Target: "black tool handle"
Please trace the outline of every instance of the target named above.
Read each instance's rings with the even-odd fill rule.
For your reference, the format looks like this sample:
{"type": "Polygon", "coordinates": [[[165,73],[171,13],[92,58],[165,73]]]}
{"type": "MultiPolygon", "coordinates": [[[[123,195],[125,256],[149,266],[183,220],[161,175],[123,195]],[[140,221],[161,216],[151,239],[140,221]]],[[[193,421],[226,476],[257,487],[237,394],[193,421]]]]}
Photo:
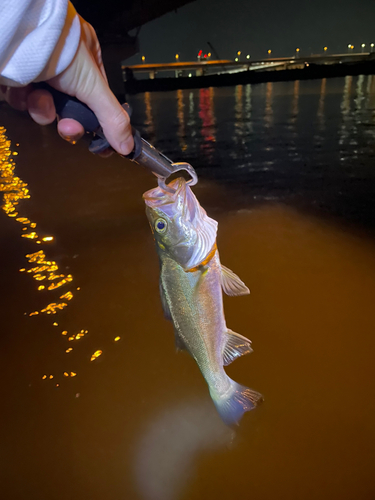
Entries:
{"type": "MultiPolygon", "coordinates": [[[[56,111],[60,118],[70,118],[79,122],[87,133],[93,134],[89,149],[93,153],[97,154],[111,148],[111,147],[105,136],[98,120],[93,111],[85,104],[77,99],[59,91],[44,82],[41,82],[33,85],[37,88],[44,89],[51,93],[55,104],[56,111]]],[[[130,159],[135,159],[135,155],[142,147],[140,143],[141,140],[138,132],[133,129],[133,135],[135,143],[135,150],[126,157],[130,159]]],[[[131,107],[126,103],[122,105],[130,117],[131,107]]]]}
{"type": "Polygon", "coordinates": [[[52,94],[57,114],[62,118],[71,118],[82,124],[86,132],[94,133],[100,126],[99,122],[96,116],[88,106],[77,99],[59,91],[44,82],[40,82],[34,86],[46,90],[52,94]]]}

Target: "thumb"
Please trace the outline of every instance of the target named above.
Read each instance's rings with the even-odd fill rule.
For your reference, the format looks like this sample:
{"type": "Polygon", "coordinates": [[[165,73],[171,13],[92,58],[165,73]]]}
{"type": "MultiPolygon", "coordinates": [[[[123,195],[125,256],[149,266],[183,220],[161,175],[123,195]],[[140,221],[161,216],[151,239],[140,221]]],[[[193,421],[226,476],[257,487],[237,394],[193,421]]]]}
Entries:
{"type": "Polygon", "coordinates": [[[120,104],[110,89],[107,82],[96,63],[92,55],[84,43],[82,42],[71,64],[60,74],[49,80],[50,84],[57,89],[70,95],[75,96],[89,107],[96,115],[106,137],[111,146],[119,153],[125,155],[129,154],[132,150],[134,145],[129,116],[120,104]]]}
{"type": "Polygon", "coordinates": [[[94,112],[110,145],[119,153],[125,155],[129,154],[133,150],[134,144],[129,115],[125,111],[111,91],[106,82],[98,70],[96,77],[97,81],[92,83],[91,92],[83,96],[81,100],[94,112]]]}
{"type": "Polygon", "coordinates": [[[77,96],[80,100],[89,106],[91,110],[95,113],[106,137],[111,146],[120,154],[127,155],[133,150],[134,144],[130,122],[130,118],[111,91],[98,69],[95,75],[90,85],[90,92],[80,92],[77,96]]]}

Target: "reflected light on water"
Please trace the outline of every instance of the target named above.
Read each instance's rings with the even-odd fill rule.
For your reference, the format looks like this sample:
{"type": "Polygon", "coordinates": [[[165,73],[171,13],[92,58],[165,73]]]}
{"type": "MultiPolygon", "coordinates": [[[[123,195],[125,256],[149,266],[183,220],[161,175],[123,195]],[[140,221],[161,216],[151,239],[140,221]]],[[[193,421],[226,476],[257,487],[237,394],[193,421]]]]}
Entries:
{"type": "Polygon", "coordinates": [[[214,89],[215,88],[211,87],[207,89],[199,89],[199,116],[202,121],[202,125],[201,132],[204,141],[201,146],[201,150],[208,160],[211,161],[215,150],[214,145],[216,140],[215,135],[215,120],[213,103],[214,93],[214,89]]]}
{"type": "Polygon", "coordinates": [[[189,92],[189,109],[188,122],[188,126],[193,128],[192,134],[194,137],[195,133],[195,111],[194,98],[194,94],[191,90],[191,92],[189,92]]]}
{"type": "Polygon", "coordinates": [[[347,144],[346,144],[348,139],[351,134],[352,127],[351,110],[351,90],[353,78],[352,76],[345,77],[345,81],[342,100],[341,105],[341,111],[342,119],[341,126],[339,130],[339,144],[341,148],[340,151],[340,157],[342,161],[348,157],[347,144]]]}
{"type": "Polygon", "coordinates": [[[247,84],[245,88],[245,107],[246,129],[246,135],[250,135],[253,131],[252,114],[252,88],[250,84],[247,84]]]}
{"type": "Polygon", "coordinates": [[[183,92],[180,88],[178,91],[177,89],[177,116],[179,124],[178,133],[177,133],[179,140],[180,147],[182,151],[186,151],[187,149],[186,137],[185,126],[184,111],[183,92]]]}
{"type": "Polygon", "coordinates": [[[92,355],[90,359],[90,361],[94,361],[96,359],[100,356],[102,355],[102,350],[99,350],[95,351],[92,355]]]}
{"type": "Polygon", "coordinates": [[[324,105],[326,94],[326,86],[327,80],[326,78],[322,79],[322,80],[319,100],[317,114],[318,122],[318,126],[319,130],[323,132],[325,129],[325,120],[324,109],[324,105]]]}
{"type": "Polygon", "coordinates": [[[234,130],[233,141],[237,146],[243,143],[244,126],[243,107],[243,86],[238,84],[235,88],[235,111],[234,118],[235,116],[234,126],[234,130]]]}
{"type": "MultiPolygon", "coordinates": [[[[8,139],[4,128],[0,126],[0,190],[3,194],[3,203],[1,207],[7,216],[13,218],[22,226],[22,230],[35,229],[38,224],[19,214],[19,202],[30,197],[29,190],[27,184],[15,175],[15,163],[13,157],[18,154],[11,151],[11,143],[8,139]]],[[[20,273],[30,274],[36,282],[45,281],[46,284],[37,285],[36,291],[47,293],[68,285],[74,280],[72,275],[59,272],[59,266],[57,262],[48,258],[43,250],[26,254],[26,258],[31,267],[18,269],[20,273]]],[[[40,309],[24,314],[30,317],[39,316],[43,314],[54,315],[68,306],[68,302],[73,299],[73,292],[68,290],[56,299],[40,309]]],[[[51,235],[40,237],[35,230],[28,233],[22,233],[21,238],[29,239],[31,244],[48,244],[55,239],[51,235]]],[[[84,337],[89,331],[81,329],[79,333],[69,337],[67,341],[78,340],[84,337]]],[[[102,351],[98,350],[91,356],[91,360],[95,359],[101,355],[102,351]]],[[[53,379],[54,374],[41,376],[42,380],[53,379]]],[[[69,376],[69,372],[63,372],[60,377],[69,376]]],[[[77,372],[70,372],[70,378],[75,376],[77,372]]],[[[73,348],[69,348],[64,351],[69,354],[73,348]]],[[[61,335],[68,335],[68,331],[64,330],[61,335]]],[[[54,322],[52,326],[58,326],[58,322],[54,322]]]]}
{"type": "Polygon", "coordinates": [[[358,117],[360,115],[359,111],[363,108],[364,100],[364,94],[363,90],[364,82],[364,75],[359,75],[357,81],[356,93],[356,97],[354,101],[356,109],[356,113],[358,117]]]}
{"type": "Polygon", "coordinates": [[[146,117],[145,125],[147,126],[147,131],[149,135],[151,140],[153,139],[155,135],[155,131],[152,113],[151,99],[151,95],[149,91],[144,93],[144,98],[146,117]]]}
{"type": "Polygon", "coordinates": [[[273,89],[273,83],[269,81],[266,85],[266,93],[265,110],[264,117],[265,127],[266,129],[272,127],[273,123],[273,111],[272,107],[273,89]]]}
{"type": "Polygon", "coordinates": [[[291,122],[294,126],[296,123],[299,111],[299,105],[298,107],[299,101],[299,96],[300,82],[301,81],[297,80],[294,82],[293,93],[292,107],[291,114],[291,122]]]}

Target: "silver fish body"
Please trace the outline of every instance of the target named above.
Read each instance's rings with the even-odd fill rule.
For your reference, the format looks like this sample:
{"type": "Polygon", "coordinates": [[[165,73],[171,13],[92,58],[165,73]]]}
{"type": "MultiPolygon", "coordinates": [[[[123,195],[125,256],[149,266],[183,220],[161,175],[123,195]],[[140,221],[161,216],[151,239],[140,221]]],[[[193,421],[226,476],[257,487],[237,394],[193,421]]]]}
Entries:
{"type": "Polygon", "coordinates": [[[165,317],[173,322],[176,345],[179,349],[186,349],[196,361],[209,387],[210,394],[223,420],[228,424],[238,423],[244,412],[253,409],[262,398],[259,393],[238,384],[228,377],[223,368],[239,356],[252,352],[250,340],[228,329],[225,322],[222,292],[223,290],[230,295],[242,295],[250,292],[242,281],[232,272],[221,265],[216,244],[217,223],[208,217],[183,179],[178,179],[169,185],[170,192],[165,191],[159,187],[144,194],[146,205],[146,211],[155,239],[160,262],[160,291],[165,317]]]}

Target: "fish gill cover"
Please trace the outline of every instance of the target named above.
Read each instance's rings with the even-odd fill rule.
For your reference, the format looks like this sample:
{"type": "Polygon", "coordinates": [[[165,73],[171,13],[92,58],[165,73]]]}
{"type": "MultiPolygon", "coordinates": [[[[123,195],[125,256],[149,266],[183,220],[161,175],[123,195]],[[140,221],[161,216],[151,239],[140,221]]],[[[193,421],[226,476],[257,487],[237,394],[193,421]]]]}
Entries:
{"type": "Polygon", "coordinates": [[[187,268],[194,267],[200,264],[207,256],[212,249],[216,240],[218,223],[207,215],[206,211],[202,208],[193,192],[187,183],[184,178],[178,178],[169,183],[166,190],[159,186],[144,193],[143,197],[147,206],[153,210],[166,215],[170,220],[177,221],[177,217],[182,217],[183,222],[190,225],[196,235],[196,239],[194,243],[194,251],[185,266],[187,268]]]}

